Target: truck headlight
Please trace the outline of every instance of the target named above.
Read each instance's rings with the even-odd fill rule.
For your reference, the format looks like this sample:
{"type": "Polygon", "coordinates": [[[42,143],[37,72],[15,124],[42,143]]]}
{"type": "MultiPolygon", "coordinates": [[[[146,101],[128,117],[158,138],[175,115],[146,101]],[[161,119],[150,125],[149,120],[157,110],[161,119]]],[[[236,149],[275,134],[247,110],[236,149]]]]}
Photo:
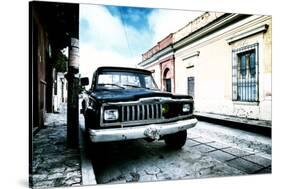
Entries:
{"type": "Polygon", "coordinates": [[[182,110],[184,113],[192,111],[191,110],[191,108],[190,104],[183,104],[182,110]]]}
{"type": "Polygon", "coordinates": [[[107,109],[109,110],[105,110],[104,113],[104,120],[107,121],[113,121],[118,119],[119,115],[118,110],[116,109],[107,109]]]}

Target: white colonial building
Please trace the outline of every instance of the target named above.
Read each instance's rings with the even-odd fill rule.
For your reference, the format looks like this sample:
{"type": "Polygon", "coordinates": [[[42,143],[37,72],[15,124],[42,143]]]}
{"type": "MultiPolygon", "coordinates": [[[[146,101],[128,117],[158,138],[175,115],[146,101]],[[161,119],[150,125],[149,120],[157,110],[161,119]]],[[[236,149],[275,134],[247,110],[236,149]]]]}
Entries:
{"type": "Polygon", "coordinates": [[[208,113],[246,118],[264,120],[271,120],[271,99],[272,95],[271,84],[272,63],[271,56],[271,41],[272,25],[271,16],[236,14],[206,12],[176,32],[168,36],[147,52],[143,54],[143,60],[137,66],[153,71],[156,82],[161,89],[173,92],[179,94],[187,94],[193,96],[195,101],[195,111],[199,113],[208,113]]]}

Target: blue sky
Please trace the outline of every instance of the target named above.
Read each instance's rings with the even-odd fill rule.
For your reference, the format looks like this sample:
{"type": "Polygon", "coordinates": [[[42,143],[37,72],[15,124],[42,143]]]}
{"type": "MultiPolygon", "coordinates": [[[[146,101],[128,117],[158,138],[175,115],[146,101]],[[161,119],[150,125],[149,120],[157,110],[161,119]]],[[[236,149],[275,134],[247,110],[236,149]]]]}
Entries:
{"type": "Polygon", "coordinates": [[[115,6],[107,6],[106,8],[110,11],[111,15],[112,15],[119,18],[119,19],[123,20],[123,24],[128,25],[130,25],[136,28],[141,30],[145,30],[149,28],[148,17],[150,13],[154,11],[154,9],[150,8],[143,8],[133,7],[115,6]]]}
{"type": "Polygon", "coordinates": [[[141,55],[153,46],[159,41],[171,33],[176,31],[204,12],[196,12],[176,10],[146,8],[111,6],[80,4],[80,24],[79,28],[80,32],[80,71],[82,75],[90,77],[96,68],[103,65],[114,66],[134,67],[140,62],[142,57],[141,55]]]}

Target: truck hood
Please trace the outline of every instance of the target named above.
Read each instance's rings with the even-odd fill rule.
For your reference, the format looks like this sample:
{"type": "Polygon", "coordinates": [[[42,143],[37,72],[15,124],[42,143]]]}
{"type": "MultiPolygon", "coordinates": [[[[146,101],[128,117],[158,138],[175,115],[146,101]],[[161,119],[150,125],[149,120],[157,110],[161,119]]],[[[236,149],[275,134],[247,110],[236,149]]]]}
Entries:
{"type": "Polygon", "coordinates": [[[154,97],[168,97],[176,99],[181,98],[192,99],[192,97],[191,96],[183,95],[173,95],[172,93],[166,92],[157,91],[148,89],[141,88],[139,89],[125,89],[103,90],[99,90],[93,91],[90,95],[98,101],[101,102],[109,102],[128,101],[135,101],[141,99],[139,98],[154,97]]]}

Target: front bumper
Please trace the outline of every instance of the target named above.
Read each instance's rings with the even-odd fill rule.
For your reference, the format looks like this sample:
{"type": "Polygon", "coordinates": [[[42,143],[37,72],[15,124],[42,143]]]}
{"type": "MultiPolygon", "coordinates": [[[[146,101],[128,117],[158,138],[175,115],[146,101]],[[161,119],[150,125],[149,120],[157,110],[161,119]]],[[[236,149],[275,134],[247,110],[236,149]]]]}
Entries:
{"type": "Polygon", "coordinates": [[[95,143],[98,142],[125,141],[123,140],[139,139],[144,138],[159,139],[160,136],[165,136],[163,135],[171,134],[188,129],[193,127],[197,124],[197,120],[196,118],[192,118],[192,119],[176,121],[176,122],[167,123],[155,124],[151,124],[142,126],[130,127],[121,128],[105,129],[96,130],[92,129],[89,130],[89,134],[91,141],[95,143]]]}

